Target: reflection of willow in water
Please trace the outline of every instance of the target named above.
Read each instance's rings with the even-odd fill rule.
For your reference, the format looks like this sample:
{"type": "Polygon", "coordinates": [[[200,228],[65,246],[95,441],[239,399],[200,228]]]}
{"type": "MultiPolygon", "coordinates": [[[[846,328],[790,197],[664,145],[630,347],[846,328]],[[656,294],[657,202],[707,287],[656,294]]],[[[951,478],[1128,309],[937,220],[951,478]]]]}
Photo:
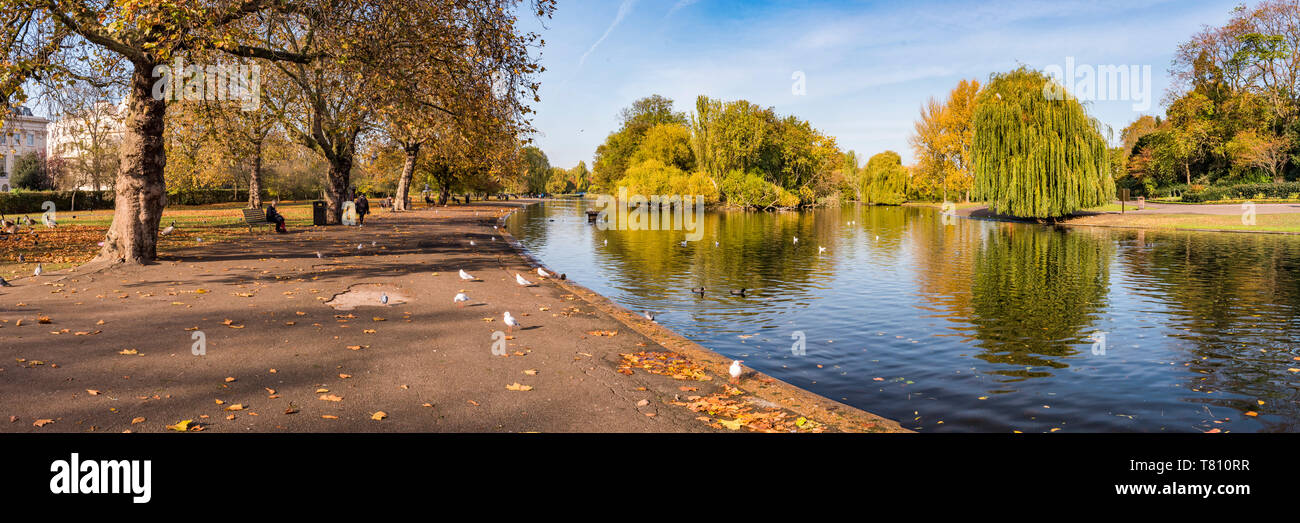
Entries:
{"type": "Polygon", "coordinates": [[[976,344],[985,351],[976,357],[988,362],[1023,367],[992,372],[1020,379],[1047,376],[1051,373],[1023,369],[1028,366],[1062,369],[1069,366],[1060,360],[1079,352],[1078,345],[1087,341],[1090,332],[1085,332],[1103,309],[1109,283],[1108,265],[1112,252],[1112,242],[1080,231],[1044,229],[1014,224],[1002,224],[989,234],[975,255],[972,285],[972,322],[976,331],[976,344]]]}
{"type": "Polygon", "coordinates": [[[1183,384],[1205,403],[1265,414],[1280,414],[1286,424],[1269,429],[1295,431],[1300,414],[1296,403],[1295,374],[1287,369],[1299,367],[1293,341],[1300,335],[1300,238],[1269,235],[1146,232],[1134,234],[1133,248],[1126,250],[1119,259],[1145,288],[1138,293],[1163,299],[1177,319],[1169,326],[1178,330],[1176,336],[1191,345],[1185,363],[1189,372],[1183,384]]]}

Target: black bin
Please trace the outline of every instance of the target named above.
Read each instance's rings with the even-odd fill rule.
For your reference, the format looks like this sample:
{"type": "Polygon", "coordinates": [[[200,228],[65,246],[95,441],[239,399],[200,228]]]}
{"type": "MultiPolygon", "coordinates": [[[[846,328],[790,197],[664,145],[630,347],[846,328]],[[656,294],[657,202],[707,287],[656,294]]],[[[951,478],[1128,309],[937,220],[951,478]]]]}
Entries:
{"type": "Polygon", "coordinates": [[[327,209],[326,202],[320,200],[312,201],[313,213],[313,225],[318,226],[324,226],[327,222],[326,217],[327,209]]]}

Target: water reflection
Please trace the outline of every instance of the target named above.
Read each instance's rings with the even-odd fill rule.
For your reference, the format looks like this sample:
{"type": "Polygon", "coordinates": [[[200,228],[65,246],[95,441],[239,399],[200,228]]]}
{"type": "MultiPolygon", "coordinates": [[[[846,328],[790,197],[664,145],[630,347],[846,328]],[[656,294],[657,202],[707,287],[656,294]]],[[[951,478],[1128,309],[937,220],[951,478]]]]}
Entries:
{"type": "Polygon", "coordinates": [[[559,201],[531,207],[511,217],[510,228],[526,247],[551,267],[633,309],[659,311],[657,320],[699,343],[797,385],[928,431],[1205,431],[1295,431],[1299,352],[1290,343],[1300,331],[1296,311],[1300,301],[1300,237],[1059,228],[963,219],[947,225],[933,209],[850,207],[799,213],[707,212],[703,240],[682,245],[683,231],[602,231],[586,222],[583,201],[559,201]],[[807,335],[807,356],[795,356],[789,348],[795,330],[807,335]],[[1106,333],[1106,353],[1093,353],[1091,334],[1106,333]],[[702,297],[689,291],[700,285],[708,289],[702,297]],[[727,291],[748,288],[745,298],[727,291]]]}

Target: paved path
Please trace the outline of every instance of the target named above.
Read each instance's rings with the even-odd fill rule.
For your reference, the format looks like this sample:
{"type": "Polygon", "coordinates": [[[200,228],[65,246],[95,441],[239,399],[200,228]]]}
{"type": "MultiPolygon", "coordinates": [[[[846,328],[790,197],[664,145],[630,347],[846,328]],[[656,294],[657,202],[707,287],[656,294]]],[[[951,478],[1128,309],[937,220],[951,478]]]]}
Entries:
{"type": "MultiPolygon", "coordinates": [[[[168,254],[155,265],[94,273],[64,272],[20,279],[0,292],[0,432],[158,431],[187,418],[209,431],[466,431],[694,432],[722,430],[716,420],[673,403],[725,391],[724,360],[573,285],[540,278],[491,226],[520,202],[493,202],[398,214],[378,213],[362,228],[314,228],[285,235],[261,234],[244,241],[209,245],[168,254]],[[683,381],[637,369],[630,375],[618,372],[624,353],[665,350],[661,343],[691,357],[712,379],[708,381],[683,381]],[[348,290],[386,293],[392,301],[384,306],[372,294],[354,311],[335,310],[325,303],[348,290]],[[505,330],[501,314],[508,310],[525,326],[506,341],[508,357],[492,354],[494,331],[505,330]],[[192,355],[195,331],[205,335],[206,355],[192,355]],[[463,290],[471,297],[471,306],[455,308],[451,297],[463,290]],[[513,281],[517,272],[540,284],[523,288],[513,281]],[[480,280],[463,283],[456,274],[462,267],[480,280]],[[532,390],[507,390],[516,382],[532,390]]],[[[899,430],[898,425],[751,372],[742,382],[735,399],[794,418],[803,415],[835,430],[899,430]]]]}

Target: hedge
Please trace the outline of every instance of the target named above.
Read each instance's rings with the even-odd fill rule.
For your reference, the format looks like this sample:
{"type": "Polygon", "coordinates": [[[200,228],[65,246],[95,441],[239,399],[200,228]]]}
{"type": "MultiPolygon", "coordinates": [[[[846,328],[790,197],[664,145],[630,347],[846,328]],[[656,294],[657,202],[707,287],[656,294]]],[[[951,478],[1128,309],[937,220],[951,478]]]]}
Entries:
{"type": "MultiPolygon", "coordinates": [[[[73,193],[64,191],[15,191],[0,194],[0,213],[7,214],[20,214],[43,213],[41,206],[46,200],[54,202],[56,211],[63,211],[72,209],[73,193]]],[[[77,191],[75,195],[75,210],[102,209],[109,209],[113,207],[114,195],[112,191],[77,191]]]]}
{"type": "Polygon", "coordinates": [[[1182,202],[1194,203],[1232,199],[1248,200],[1253,199],[1286,199],[1300,197],[1300,182],[1287,182],[1281,183],[1242,184],[1227,186],[1213,186],[1198,190],[1190,190],[1183,193],[1182,202]]]}

